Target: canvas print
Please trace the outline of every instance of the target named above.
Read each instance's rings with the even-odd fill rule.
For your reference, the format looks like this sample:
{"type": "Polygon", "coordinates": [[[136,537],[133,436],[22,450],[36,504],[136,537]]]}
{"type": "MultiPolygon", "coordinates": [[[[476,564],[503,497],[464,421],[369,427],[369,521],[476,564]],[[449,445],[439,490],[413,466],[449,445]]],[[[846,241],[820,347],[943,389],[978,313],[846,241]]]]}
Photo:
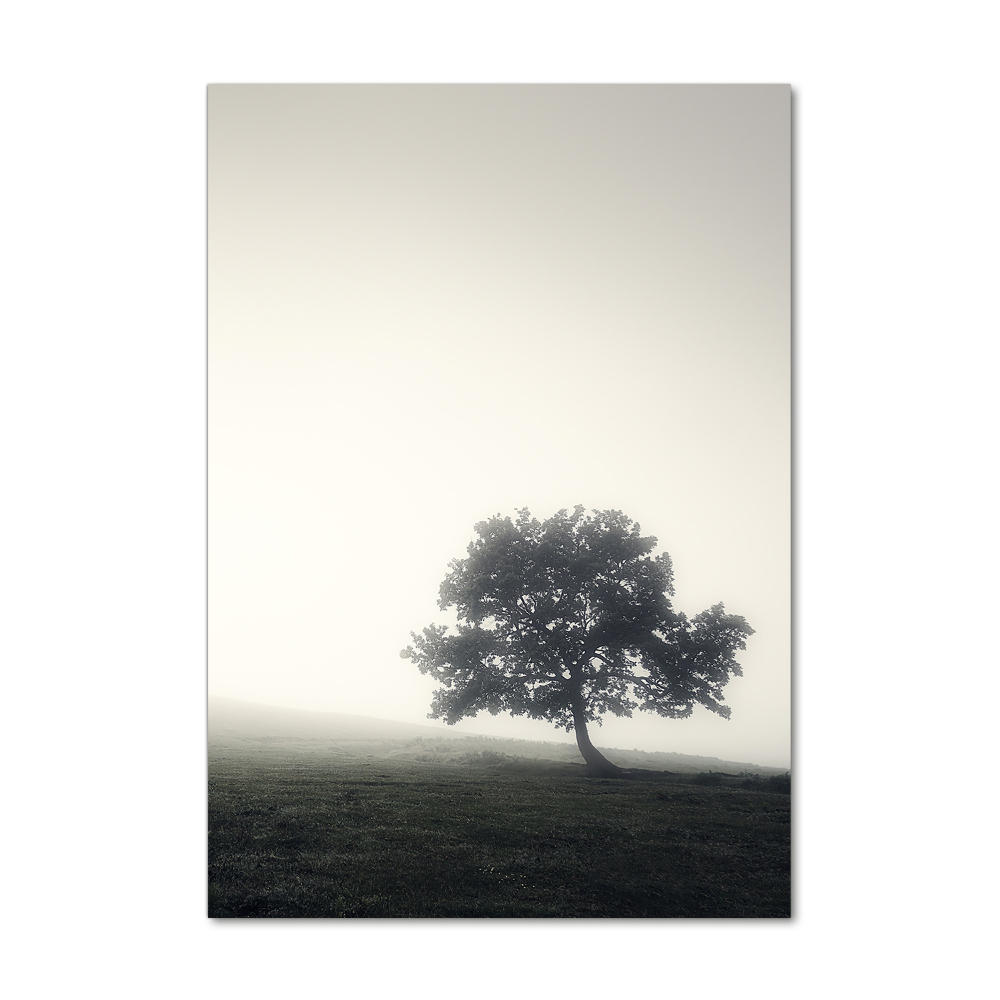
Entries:
{"type": "Polygon", "coordinates": [[[791,916],[791,93],[788,85],[225,85],[208,87],[208,914],[210,918],[517,917],[779,918],[791,916]]]}

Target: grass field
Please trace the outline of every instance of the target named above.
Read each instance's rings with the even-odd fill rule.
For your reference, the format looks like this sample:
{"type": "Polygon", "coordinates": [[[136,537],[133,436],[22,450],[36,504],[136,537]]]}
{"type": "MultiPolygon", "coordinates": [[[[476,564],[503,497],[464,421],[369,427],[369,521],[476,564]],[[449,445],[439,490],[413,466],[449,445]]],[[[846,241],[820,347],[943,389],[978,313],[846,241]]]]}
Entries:
{"type": "Polygon", "coordinates": [[[514,759],[487,751],[456,760],[369,758],[305,753],[264,743],[209,752],[209,917],[790,917],[790,799],[786,782],[775,776],[672,775],[634,770],[628,780],[591,780],[574,764],[514,759]]]}

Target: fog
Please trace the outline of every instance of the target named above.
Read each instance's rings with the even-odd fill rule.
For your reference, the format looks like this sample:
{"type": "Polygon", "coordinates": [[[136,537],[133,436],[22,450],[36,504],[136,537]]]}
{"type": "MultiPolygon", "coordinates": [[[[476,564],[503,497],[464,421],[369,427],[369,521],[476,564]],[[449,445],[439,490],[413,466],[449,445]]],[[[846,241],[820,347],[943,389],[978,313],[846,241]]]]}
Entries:
{"type": "MultiPolygon", "coordinates": [[[[216,86],[209,87],[209,693],[222,697],[426,725],[433,683],[398,655],[414,630],[455,619],[436,608],[437,591],[450,560],[464,555],[476,521],[527,506],[539,519],[575,505],[624,510],[674,558],[677,609],[693,614],[720,600],[755,629],[727,691],[730,722],[697,708],[691,720],[609,719],[591,735],[599,746],[698,754],[778,766],[790,764],[790,93],[786,86],[216,86]]],[[[455,731],[546,740],[574,738],[544,722],[480,715],[455,731]]]]}

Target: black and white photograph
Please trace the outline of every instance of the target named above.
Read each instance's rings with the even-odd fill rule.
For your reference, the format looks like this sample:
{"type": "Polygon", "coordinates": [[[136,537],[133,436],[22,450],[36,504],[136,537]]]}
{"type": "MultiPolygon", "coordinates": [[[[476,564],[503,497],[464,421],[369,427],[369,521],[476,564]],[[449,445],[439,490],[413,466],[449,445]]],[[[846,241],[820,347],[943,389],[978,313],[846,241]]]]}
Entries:
{"type": "Polygon", "coordinates": [[[790,412],[791,87],[781,85],[211,86],[208,95],[208,518],[209,915],[217,917],[786,917],[790,914],[790,412]]]}
{"type": "Polygon", "coordinates": [[[603,997],[974,997],[990,991],[996,885],[992,781],[996,673],[989,635],[997,601],[997,266],[996,17],[982,0],[904,7],[888,0],[843,3],[491,0],[67,2],[7,5],[0,40],[4,109],[0,403],[3,432],[0,661],[4,667],[4,986],[15,997],[465,997],[540,1000],[574,989],[603,997]]]}

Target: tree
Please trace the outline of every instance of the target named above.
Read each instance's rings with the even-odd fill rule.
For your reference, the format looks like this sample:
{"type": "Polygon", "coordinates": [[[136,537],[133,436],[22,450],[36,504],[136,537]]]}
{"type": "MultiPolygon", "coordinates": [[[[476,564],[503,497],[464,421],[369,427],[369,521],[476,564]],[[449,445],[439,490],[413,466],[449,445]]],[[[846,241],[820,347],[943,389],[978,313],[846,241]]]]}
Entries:
{"type": "Polygon", "coordinates": [[[672,609],[673,577],[670,555],[649,556],[658,540],[640,535],[640,526],[619,511],[592,511],[590,517],[579,504],[570,515],[564,508],[542,524],[523,508],[515,521],[497,516],[477,524],[467,558],[453,560],[438,593],[440,609],[457,608],[457,634],[448,634],[447,626],[428,625],[400,655],[444,685],[434,693],[429,717],[453,723],[484,710],[548,720],[574,734],[592,777],[614,776],[622,772],[592,745],[587,726],[608,713],[631,718],[634,708],[674,719],[690,717],[696,704],[728,719],[731,710],[722,704],[724,685],[743,672],[733,656],[753,631],[742,617],[726,614],[721,602],[690,619],[672,609]]]}

